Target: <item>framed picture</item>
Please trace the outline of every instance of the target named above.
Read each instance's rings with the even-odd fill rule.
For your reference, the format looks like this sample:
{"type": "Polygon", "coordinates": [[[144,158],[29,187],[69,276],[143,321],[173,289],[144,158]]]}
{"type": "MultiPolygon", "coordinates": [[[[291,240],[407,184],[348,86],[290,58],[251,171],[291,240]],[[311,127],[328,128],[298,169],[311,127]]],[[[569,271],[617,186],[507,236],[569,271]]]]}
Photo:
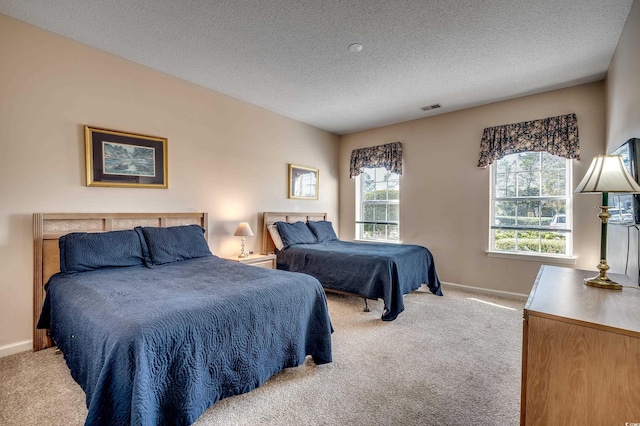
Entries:
{"type": "Polygon", "coordinates": [[[167,139],[158,137],[123,132],[85,126],[86,162],[86,186],[130,187],[147,188],[168,188],[167,151],[167,139]]]}
{"type": "Polygon", "coordinates": [[[318,199],[319,177],[319,170],[317,169],[289,164],[288,171],[289,198],[296,199],[318,199]]]}

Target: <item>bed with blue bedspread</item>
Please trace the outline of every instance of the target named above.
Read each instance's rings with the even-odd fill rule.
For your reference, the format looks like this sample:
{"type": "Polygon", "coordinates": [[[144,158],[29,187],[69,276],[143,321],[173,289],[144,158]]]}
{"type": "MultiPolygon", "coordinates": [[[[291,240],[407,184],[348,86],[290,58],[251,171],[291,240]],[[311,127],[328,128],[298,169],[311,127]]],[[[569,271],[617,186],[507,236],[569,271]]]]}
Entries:
{"type": "Polygon", "coordinates": [[[249,266],[216,257],[211,254],[199,226],[168,228],[141,228],[97,234],[73,233],[60,238],[60,256],[61,272],[51,277],[46,287],[46,297],[38,327],[47,328],[64,356],[73,377],[85,391],[88,410],[87,424],[125,424],[148,425],[193,423],[206,409],[220,399],[250,391],[284,368],[298,366],[310,355],[316,364],[331,363],[331,327],[324,292],[316,278],[306,275],[249,266]]]}
{"type": "Polygon", "coordinates": [[[395,320],[404,309],[403,296],[426,284],[433,294],[442,296],[441,284],[438,278],[433,257],[428,249],[419,245],[354,242],[341,241],[337,237],[330,221],[314,221],[289,223],[280,221],[268,226],[268,230],[274,240],[278,269],[309,274],[319,280],[325,289],[357,295],[367,299],[382,299],[385,304],[381,320],[390,321],[395,320]]]}

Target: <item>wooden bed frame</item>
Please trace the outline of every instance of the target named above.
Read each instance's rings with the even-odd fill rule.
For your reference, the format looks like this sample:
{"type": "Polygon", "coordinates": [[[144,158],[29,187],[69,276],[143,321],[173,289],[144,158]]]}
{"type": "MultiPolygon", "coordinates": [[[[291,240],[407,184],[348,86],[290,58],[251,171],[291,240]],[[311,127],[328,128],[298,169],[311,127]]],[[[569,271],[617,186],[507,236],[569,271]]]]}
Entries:
{"type": "Polygon", "coordinates": [[[34,261],[33,300],[33,350],[36,351],[53,346],[48,330],[36,329],[37,324],[45,298],[44,286],[51,276],[60,271],[60,258],[58,241],[60,237],[72,232],[102,232],[132,229],[137,226],[167,227],[196,224],[202,226],[205,230],[205,239],[207,239],[208,213],[198,213],[62,213],[58,214],[46,213],[37,213],[33,215],[34,261]]]}
{"type": "Polygon", "coordinates": [[[311,221],[320,221],[327,220],[327,213],[315,213],[293,212],[264,212],[263,215],[262,238],[262,254],[274,254],[275,246],[268,230],[267,231],[267,226],[279,221],[283,222],[292,223],[300,221],[304,222],[311,221]]]}

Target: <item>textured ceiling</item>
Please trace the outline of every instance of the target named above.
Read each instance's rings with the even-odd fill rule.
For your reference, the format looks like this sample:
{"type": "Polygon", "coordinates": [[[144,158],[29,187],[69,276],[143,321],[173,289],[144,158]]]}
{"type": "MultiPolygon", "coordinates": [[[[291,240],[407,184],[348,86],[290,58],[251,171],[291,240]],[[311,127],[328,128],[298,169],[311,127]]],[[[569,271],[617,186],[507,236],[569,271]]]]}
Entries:
{"type": "Polygon", "coordinates": [[[343,134],[577,84],[601,80],[605,75],[633,0],[287,0],[0,0],[1,13],[97,48],[334,133],[343,134]],[[350,43],[361,43],[364,47],[358,54],[347,51],[350,43]],[[427,113],[420,107],[439,103],[443,107],[427,113]]]}

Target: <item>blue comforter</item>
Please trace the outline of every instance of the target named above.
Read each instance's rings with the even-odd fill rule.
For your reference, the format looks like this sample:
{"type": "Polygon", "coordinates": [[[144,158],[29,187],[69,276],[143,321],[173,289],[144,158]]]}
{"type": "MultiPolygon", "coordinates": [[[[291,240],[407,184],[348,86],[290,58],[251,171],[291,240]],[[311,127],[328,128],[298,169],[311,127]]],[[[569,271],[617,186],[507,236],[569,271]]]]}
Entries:
{"type": "Polygon", "coordinates": [[[441,296],[441,285],[436,272],[433,257],[427,248],[416,245],[375,244],[334,240],[313,244],[295,244],[277,253],[277,268],[283,270],[306,273],[318,279],[324,287],[330,290],[337,290],[355,294],[367,298],[384,300],[383,320],[392,321],[404,310],[403,295],[417,289],[423,284],[427,284],[432,293],[441,296]]]}
{"type": "Polygon", "coordinates": [[[214,257],[207,257],[166,264],[152,269],[141,266],[105,269],[74,274],[57,274],[50,279],[39,327],[51,329],[51,335],[63,353],[72,375],[85,391],[88,410],[86,424],[135,425],[190,424],[219,399],[250,391],[284,368],[300,365],[309,354],[317,364],[331,362],[331,328],[324,292],[317,280],[309,276],[248,266],[214,257]]]}

